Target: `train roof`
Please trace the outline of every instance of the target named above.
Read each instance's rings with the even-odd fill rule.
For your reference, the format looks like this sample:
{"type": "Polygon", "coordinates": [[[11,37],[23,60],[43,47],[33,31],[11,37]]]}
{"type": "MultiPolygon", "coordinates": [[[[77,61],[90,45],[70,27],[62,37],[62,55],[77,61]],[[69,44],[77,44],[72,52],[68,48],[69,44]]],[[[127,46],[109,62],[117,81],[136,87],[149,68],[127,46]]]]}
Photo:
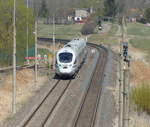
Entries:
{"type": "Polygon", "coordinates": [[[67,52],[73,53],[74,52],[72,48],[68,47],[65,47],[61,48],[58,52],[58,53],[67,52]]]}
{"type": "Polygon", "coordinates": [[[76,54],[77,54],[86,46],[86,42],[85,39],[81,38],[76,38],[74,39],[69,42],[67,43],[69,44],[64,45],[64,47],[59,50],[58,53],[65,52],[70,52],[76,54]]]}
{"type": "Polygon", "coordinates": [[[86,46],[86,42],[85,39],[81,38],[76,38],[74,39],[69,42],[69,43],[64,46],[65,47],[77,48],[84,47],[86,46]]]}

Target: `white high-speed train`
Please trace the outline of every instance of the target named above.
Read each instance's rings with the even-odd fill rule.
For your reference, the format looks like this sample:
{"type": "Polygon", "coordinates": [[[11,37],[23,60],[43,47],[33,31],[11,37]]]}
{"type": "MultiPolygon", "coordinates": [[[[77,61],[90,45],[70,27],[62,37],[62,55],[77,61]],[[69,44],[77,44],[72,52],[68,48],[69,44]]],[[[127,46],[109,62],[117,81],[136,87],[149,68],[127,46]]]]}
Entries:
{"type": "Polygon", "coordinates": [[[61,76],[75,76],[73,75],[77,72],[81,65],[84,61],[86,57],[87,52],[86,47],[86,40],[82,38],[76,38],[74,39],[65,45],[64,46],[64,47],[60,49],[57,53],[56,58],[56,75],[61,76]]]}

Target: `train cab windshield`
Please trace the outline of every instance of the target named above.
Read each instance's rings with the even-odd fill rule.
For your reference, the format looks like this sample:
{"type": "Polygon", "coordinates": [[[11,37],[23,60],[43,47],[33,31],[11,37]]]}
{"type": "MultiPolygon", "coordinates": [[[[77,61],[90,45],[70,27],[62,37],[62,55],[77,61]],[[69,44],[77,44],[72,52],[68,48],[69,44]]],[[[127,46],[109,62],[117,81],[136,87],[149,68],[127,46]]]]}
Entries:
{"type": "Polygon", "coordinates": [[[62,63],[70,63],[72,60],[73,55],[70,53],[66,52],[64,53],[60,53],[59,56],[59,61],[62,63]]]}

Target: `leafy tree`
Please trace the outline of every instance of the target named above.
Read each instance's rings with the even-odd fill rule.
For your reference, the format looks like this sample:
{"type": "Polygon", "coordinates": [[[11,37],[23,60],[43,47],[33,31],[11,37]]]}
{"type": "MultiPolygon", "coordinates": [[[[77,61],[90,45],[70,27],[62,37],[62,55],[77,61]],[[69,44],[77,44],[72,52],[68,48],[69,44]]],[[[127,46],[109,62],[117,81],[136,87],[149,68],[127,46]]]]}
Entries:
{"type": "MultiPolygon", "coordinates": [[[[86,8],[95,7],[99,6],[102,2],[104,0],[44,0],[46,2],[44,2],[47,6],[46,7],[49,12],[49,16],[50,14],[51,16],[61,8],[67,8],[65,9],[70,8],[86,8]]],[[[43,0],[34,0],[30,0],[31,5],[30,6],[34,8],[35,4],[36,4],[38,8],[40,8],[41,11],[42,9],[43,8],[44,10],[45,6],[44,8],[41,6],[41,3],[43,3],[43,0]]],[[[47,14],[47,11],[46,12],[47,14]]]]}
{"type": "Polygon", "coordinates": [[[104,15],[107,16],[111,16],[111,17],[116,15],[117,11],[117,7],[116,2],[115,0],[105,0],[104,3],[104,15]]]}
{"type": "Polygon", "coordinates": [[[96,0],[82,0],[80,4],[81,9],[83,7],[87,8],[94,7],[96,6],[96,4],[100,1],[96,0]]]}
{"type": "Polygon", "coordinates": [[[46,18],[49,14],[48,12],[47,5],[45,0],[42,0],[41,6],[39,12],[39,16],[42,17],[46,18]]]}
{"type": "MultiPolygon", "coordinates": [[[[11,0],[6,0],[8,1],[2,0],[0,2],[0,64],[10,65],[12,64],[12,60],[13,42],[13,12],[13,1],[11,0]]],[[[27,14],[28,12],[29,32],[29,46],[33,45],[33,15],[31,10],[26,8],[23,0],[17,0],[16,3],[16,24],[17,32],[16,36],[17,44],[16,49],[17,47],[17,60],[19,60],[19,61],[24,59],[26,52],[26,43],[27,39],[26,38],[27,14]]]]}
{"type": "Polygon", "coordinates": [[[145,9],[144,13],[144,17],[146,22],[150,23],[150,8],[146,8],[148,9],[145,9]]]}

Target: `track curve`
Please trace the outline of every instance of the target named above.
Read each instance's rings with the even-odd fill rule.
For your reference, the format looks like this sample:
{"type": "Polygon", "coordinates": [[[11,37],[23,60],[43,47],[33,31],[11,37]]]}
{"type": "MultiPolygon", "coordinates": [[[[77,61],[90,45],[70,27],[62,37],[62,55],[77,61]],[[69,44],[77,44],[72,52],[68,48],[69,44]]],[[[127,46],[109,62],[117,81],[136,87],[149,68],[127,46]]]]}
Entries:
{"type": "MultiPolygon", "coordinates": [[[[98,50],[99,54],[100,54],[97,61],[98,61],[96,65],[95,70],[93,73],[92,77],[81,103],[80,107],[77,112],[72,123],[72,126],[69,127],[94,127],[97,110],[100,99],[101,93],[102,88],[101,83],[103,81],[104,75],[104,70],[107,59],[107,57],[108,53],[106,48],[104,46],[90,43],[87,43],[88,46],[98,50]]],[[[69,86],[72,81],[70,80],[58,80],[56,83],[49,91],[41,102],[30,116],[25,118],[17,127],[45,127],[45,125],[47,121],[51,115],[53,111],[67,90],[69,86]]],[[[52,39],[50,38],[38,38],[39,43],[42,44],[48,44],[52,42],[52,39]]],[[[59,42],[63,43],[67,43],[69,40],[56,39],[56,43],[59,42]]],[[[53,125],[49,125],[51,126],[53,127],[53,125]]],[[[64,126],[62,127],[66,127],[68,126],[64,126]]]]}
{"type": "MultiPolygon", "coordinates": [[[[75,119],[74,120],[72,127],[94,127],[96,118],[97,111],[100,99],[102,87],[100,83],[102,83],[104,76],[104,72],[105,64],[107,60],[108,51],[107,50],[104,46],[91,43],[86,43],[89,44],[87,45],[96,49],[100,52],[100,56],[99,56],[97,64],[95,68],[95,70],[92,77],[91,82],[88,87],[86,92],[81,103],[80,107],[78,111],[75,119]]],[[[69,41],[70,40],[62,40],[58,39],[56,41],[65,43],[69,41]]],[[[47,39],[47,41],[51,41],[51,39],[47,39]]],[[[42,38],[41,38],[42,41],[46,39],[42,38]]]]}

